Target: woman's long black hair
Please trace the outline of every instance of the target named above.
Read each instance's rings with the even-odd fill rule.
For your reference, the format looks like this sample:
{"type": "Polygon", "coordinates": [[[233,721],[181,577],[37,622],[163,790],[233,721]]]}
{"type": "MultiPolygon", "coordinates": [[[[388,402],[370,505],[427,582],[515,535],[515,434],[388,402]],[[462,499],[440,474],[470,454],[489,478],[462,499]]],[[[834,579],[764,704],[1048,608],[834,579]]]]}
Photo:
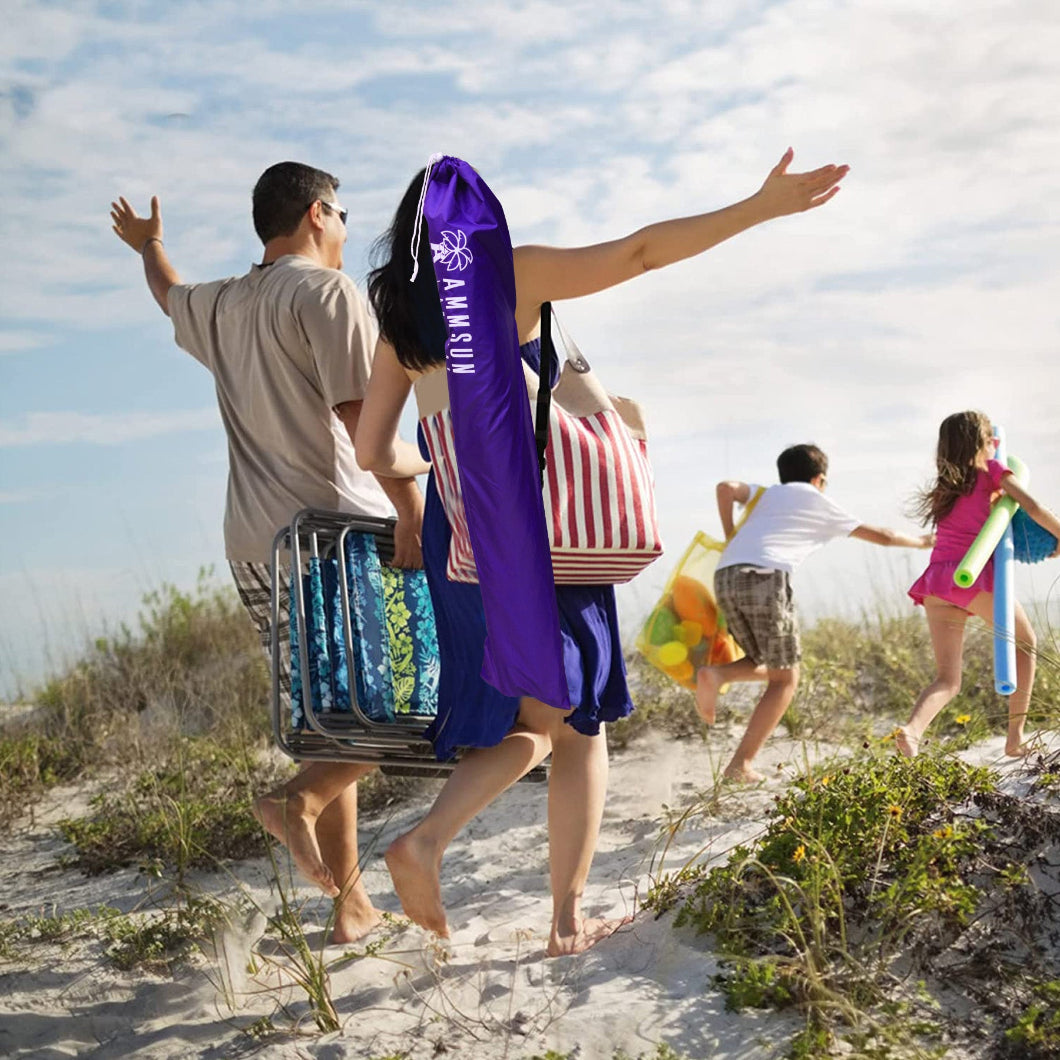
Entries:
{"type": "Polygon", "coordinates": [[[368,276],[368,296],[378,321],[382,337],[394,347],[400,363],[407,368],[422,372],[445,362],[446,330],[437,291],[428,231],[424,221],[418,250],[419,270],[415,282],[410,282],[413,264],[410,248],[424,176],[422,168],[412,180],[401,200],[391,225],[372,245],[372,258],[377,263],[368,276]]]}

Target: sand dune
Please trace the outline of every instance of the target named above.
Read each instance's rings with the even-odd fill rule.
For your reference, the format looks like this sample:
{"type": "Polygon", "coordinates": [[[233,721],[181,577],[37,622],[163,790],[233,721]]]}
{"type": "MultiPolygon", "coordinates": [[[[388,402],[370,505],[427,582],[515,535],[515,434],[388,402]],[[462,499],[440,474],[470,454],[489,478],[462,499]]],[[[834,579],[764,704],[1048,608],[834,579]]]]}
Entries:
{"type": "MultiPolygon", "coordinates": [[[[265,936],[266,916],[251,911],[219,936],[214,953],[197,956],[170,975],[118,971],[103,960],[98,940],[38,946],[36,963],[0,965],[0,1053],[7,1056],[119,1058],[319,1057],[471,1057],[493,1060],[539,1056],[549,1049],[587,1059],[610,1060],[615,1049],[652,1056],[661,1041],[687,1057],[749,1060],[781,1055],[794,1023],[772,1013],[729,1013],[711,980],[718,966],[706,940],[638,908],[654,877],[693,858],[718,857],[760,831],[773,796],[806,764],[839,750],[782,739],[771,740],[763,763],[771,779],[757,790],[724,788],[709,816],[693,815],[662,854],[674,813],[713,786],[713,775],[732,747],[739,730],[721,728],[708,743],[651,736],[614,758],[603,834],[587,894],[587,913],[606,915],[636,914],[630,926],[582,956],[551,961],[543,957],[550,917],[546,853],[545,792],[539,785],[517,785],[467,828],[453,845],[444,865],[443,888],[453,935],[445,944],[403,924],[380,856],[384,846],[422,812],[432,792],[385,818],[367,818],[361,831],[369,891],[396,919],[371,938],[379,952],[358,958],[356,947],[328,947],[328,960],[354,957],[332,970],[331,991],[343,1029],[335,1033],[251,1039],[239,1029],[266,1015],[280,1026],[306,1012],[304,996],[286,975],[276,940],[265,936]]],[[[84,791],[55,790],[28,826],[2,840],[0,917],[110,905],[127,912],[166,903],[168,885],[129,870],[90,879],[59,864],[66,847],[51,827],[56,817],[76,813],[84,791]]],[[[277,905],[265,859],[194,877],[194,887],[228,899],[249,898],[266,913],[277,905]]],[[[301,885],[302,919],[311,946],[321,948],[329,903],[301,885]]],[[[1000,737],[974,749],[974,759],[999,764],[1000,737]]]]}

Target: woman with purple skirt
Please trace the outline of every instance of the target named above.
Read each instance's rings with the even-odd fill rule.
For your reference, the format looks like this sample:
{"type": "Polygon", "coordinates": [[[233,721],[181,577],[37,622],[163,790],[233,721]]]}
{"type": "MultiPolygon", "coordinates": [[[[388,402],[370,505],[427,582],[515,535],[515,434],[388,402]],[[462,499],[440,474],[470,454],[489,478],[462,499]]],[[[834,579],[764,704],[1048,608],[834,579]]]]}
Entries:
{"type": "MultiPolygon", "coordinates": [[[[456,475],[455,457],[434,451],[423,521],[423,555],[437,621],[441,670],[438,718],[429,733],[441,760],[461,749],[460,760],[424,820],[392,843],[385,856],[406,915],[423,927],[449,936],[440,883],[441,857],[453,837],[497,796],[551,754],[548,809],[549,850],[553,913],[547,952],[551,957],[582,952],[626,922],[583,917],[581,903],[602,820],[609,761],[602,725],[632,712],[621,648],[613,587],[556,585],[564,665],[572,707],[557,707],[533,698],[504,696],[482,678],[486,626],[479,586],[446,578],[452,527],[436,487],[436,475],[456,475]]],[[[835,195],[848,167],[831,165],[801,175],[786,172],[794,154],[788,150],[755,195],[718,211],[653,224],[618,240],[577,248],[522,246],[513,251],[516,299],[515,318],[522,358],[537,369],[541,307],[546,302],[585,296],[700,253],[765,220],[821,206],[835,195]]],[[[414,263],[410,253],[425,176],[422,170],[408,186],[389,231],[377,243],[381,260],[369,279],[369,293],[381,334],[356,436],[357,462],[368,471],[401,476],[420,473],[424,465],[397,442],[397,425],[410,390],[415,388],[421,415],[420,447],[427,458],[423,427],[434,393],[445,384],[445,329],[433,272],[429,239],[420,240],[416,280],[409,279],[414,263]]]]}

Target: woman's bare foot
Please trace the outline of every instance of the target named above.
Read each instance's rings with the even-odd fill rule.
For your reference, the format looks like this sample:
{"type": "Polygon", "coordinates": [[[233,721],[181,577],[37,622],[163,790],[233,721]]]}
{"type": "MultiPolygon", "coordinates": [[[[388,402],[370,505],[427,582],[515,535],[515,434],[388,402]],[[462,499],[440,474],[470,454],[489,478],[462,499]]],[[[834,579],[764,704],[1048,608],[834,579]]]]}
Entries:
{"type": "Polygon", "coordinates": [[[435,852],[433,845],[422,842],[412,833],[407,833],[394,841],[386,851],[385,859],[404,912],[413,922],[444,937],[449,937],[448,927],[440,890],[440,854],[435,852]]]}
{"type": "Polygon", "coordinates": [[[722,775],[724,780],[745,784],[754,784],[764,782],[766,778],[763,774],[757,772],[746,765],[736,765],[730,764],[724,771],[722,775]]]}
{"type": "Polygon", "coordinates": [[[330,897],[338,897],[340,891],[330,870],[322,859],[315,832],[316,817],[305,812],[304,801],[300,795],[288,796],[268,794],[256,798],[252,805],[252,814],[265,830],[287,848],[291,858],[301,873],[330,897]]]}
{"type": "Polygon", "coordinates": [[[357,908],[339,908],[336,902],[336,911],[331,934],[331,944],[338,945],[356,942],[367,935],[383,922],[382,913],[369,904],[366,908],[359,904],[357,908]]]}
{"type": "Polygon", "coordinates": [[[911,759],[917,756],[919,749],[920,738],[903,725],[895,730],[894,738],[898,752],[905,757],[911,759]]]}
{"type": "Polygon", "coordinates": [[[587,950],[633,920],[632,916],[613,919],[592,918],[579,920],[573,930],[561,933],[557,926],[553,924],[547,949],[547,956],[554,957],[573,955],[587,950]]]}
{"type": "Polygon", "coordinates": [[[697,713],[706,724],[713,725],[715,721],[717,700],[721,683],[715,671],[708,666],[698,668],[696,675],[696,691],[695,696],[697,713]]]}

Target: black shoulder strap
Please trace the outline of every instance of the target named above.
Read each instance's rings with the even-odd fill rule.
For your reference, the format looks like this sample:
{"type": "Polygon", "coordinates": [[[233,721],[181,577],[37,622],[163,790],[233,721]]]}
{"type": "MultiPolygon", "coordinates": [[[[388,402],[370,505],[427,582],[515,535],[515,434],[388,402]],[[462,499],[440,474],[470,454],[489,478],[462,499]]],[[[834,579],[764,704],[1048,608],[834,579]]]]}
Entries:
{"type": "Polygon", "coordinates": [[[550,302],[546,302],[541,306],[540,329],[540,353],[539,386],[536,405],[535,435],[541,481],[543,487],[544,473],[547,465],[546,454],[549,437],[549,414],[552,394],[551,389],[552,367],[556,359],[556,355],[551,335],[552,309],[550,302]]]}

